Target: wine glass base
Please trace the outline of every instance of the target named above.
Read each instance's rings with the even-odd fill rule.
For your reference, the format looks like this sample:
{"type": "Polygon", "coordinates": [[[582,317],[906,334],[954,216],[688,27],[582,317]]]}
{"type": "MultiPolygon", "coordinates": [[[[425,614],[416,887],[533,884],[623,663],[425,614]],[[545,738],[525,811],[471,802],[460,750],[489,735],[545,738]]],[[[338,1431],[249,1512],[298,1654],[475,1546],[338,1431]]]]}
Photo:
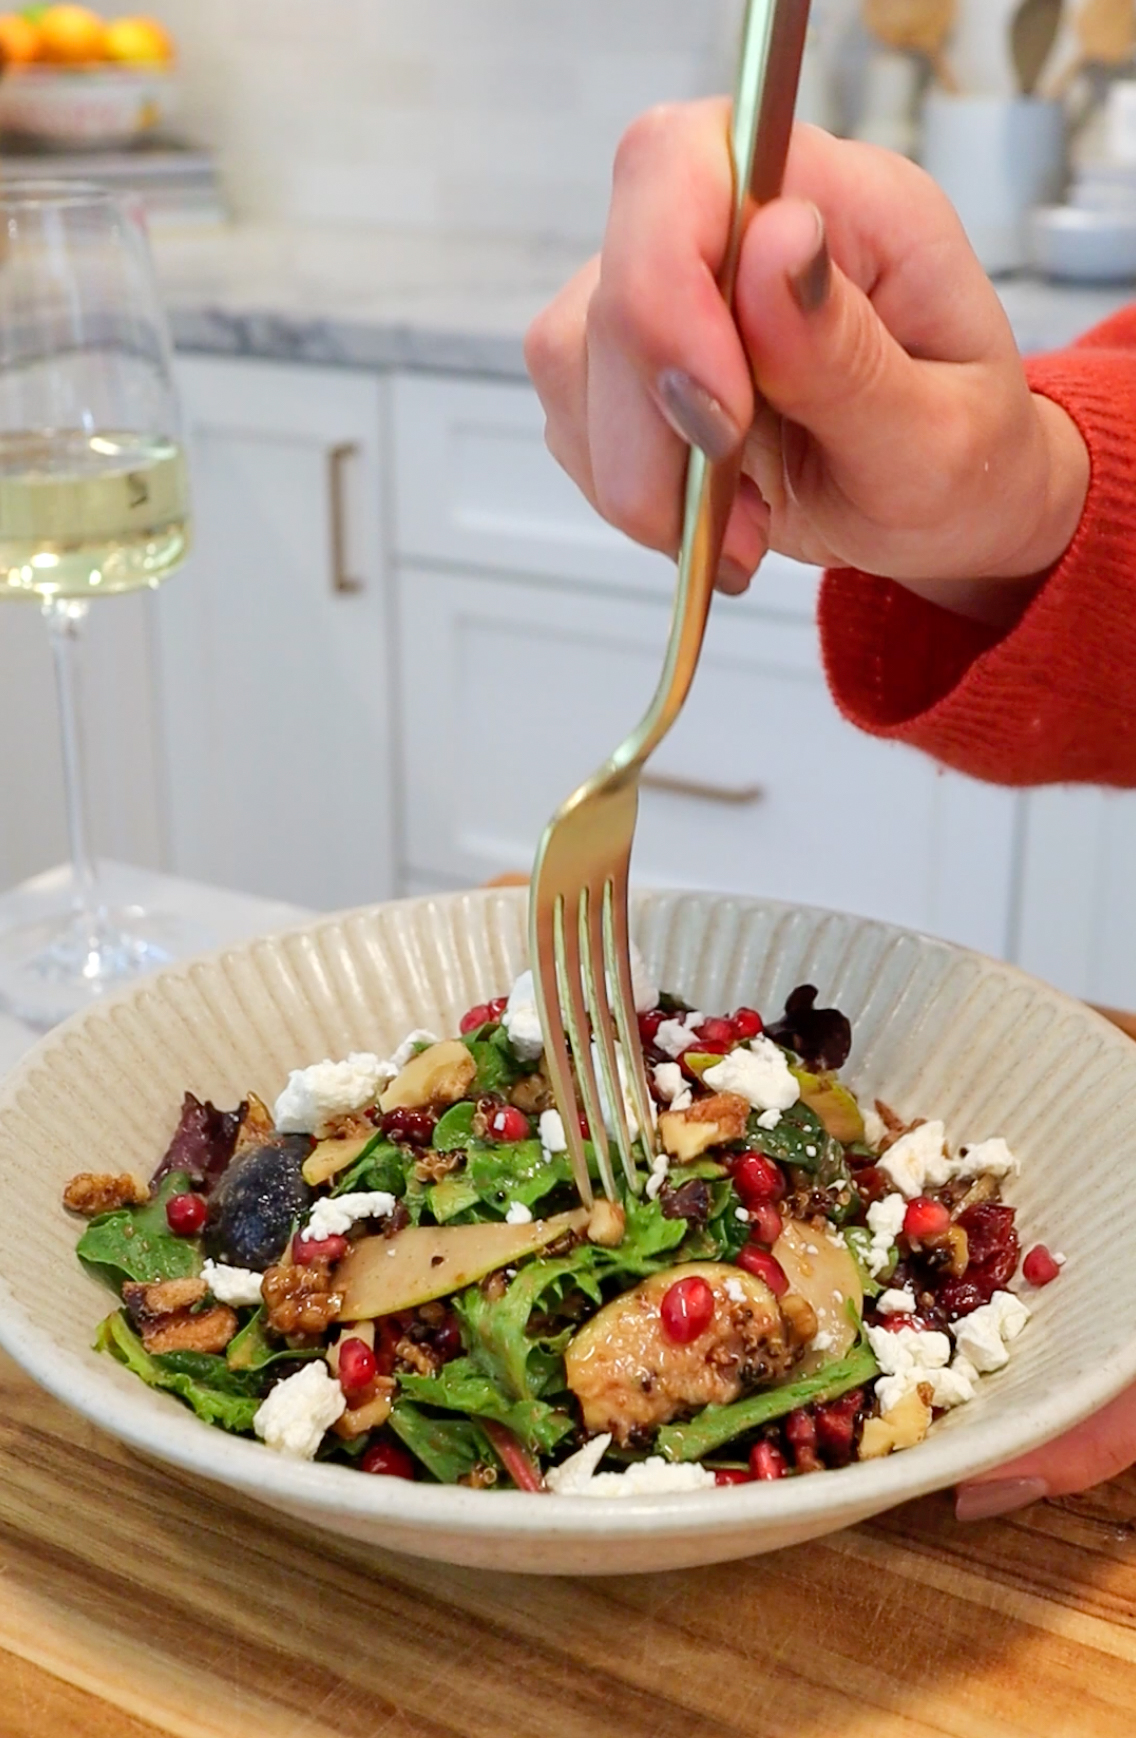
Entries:
{"type": "Polygon", "coordinates": [[[189,921],[133,907],[101,911],[94,919],[77,914],[36,918],[0,931],[0,1007],[37,1029],[46,1030],[113,991],[176,960],[204,951],[210,946],[210,935],[189,921]]]}

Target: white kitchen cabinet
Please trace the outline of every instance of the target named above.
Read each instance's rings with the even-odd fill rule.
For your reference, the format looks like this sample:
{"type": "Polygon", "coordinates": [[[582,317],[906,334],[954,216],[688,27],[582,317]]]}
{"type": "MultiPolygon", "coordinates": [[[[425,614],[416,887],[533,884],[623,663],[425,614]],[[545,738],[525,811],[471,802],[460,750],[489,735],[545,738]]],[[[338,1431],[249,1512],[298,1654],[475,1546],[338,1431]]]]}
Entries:
{"type": "Polygon", "coordinates": [[[383,538],[383,383],[378,377],[296,366],[188,358],[178,366],[187,415],[194,502],[195,554],[158,600],[161,704],[164,726],[170,866],[176,873],[317,908],[343,906],[389,896],[395,883],[392,814],[392,698],[383,538]]]}
{"type": "Polygon", "coordinates": [[[1136,849],[1136,793],[1057,787],[1033,791],[1024,800],[1020,905],[1014,958],[1026,969],[1076,996],[1117,1007],[1136,1008],[1136,906],[1132,886],[1136,849]]]}
{"type": "MultiPolygon", "coordinates": [[[[849,909],[932,931],[1001,955],[1010,941],[1017,798],[939,769],[913,751],[861,737],[840,720],[824,687],[812,624],[768,617],[724,600],[715,605],[699,675],[683,716],[652,762],[641,808],[633,873],[640,885],[726,889],[849,909]]],[[[641,715],[658,677],[670,610],[656,601],[404,564],[399,577],[403,726],[401,741],[406,887],[469,883],[529,865],[541,829],[555,807],[606,756],[641,715]]]]}

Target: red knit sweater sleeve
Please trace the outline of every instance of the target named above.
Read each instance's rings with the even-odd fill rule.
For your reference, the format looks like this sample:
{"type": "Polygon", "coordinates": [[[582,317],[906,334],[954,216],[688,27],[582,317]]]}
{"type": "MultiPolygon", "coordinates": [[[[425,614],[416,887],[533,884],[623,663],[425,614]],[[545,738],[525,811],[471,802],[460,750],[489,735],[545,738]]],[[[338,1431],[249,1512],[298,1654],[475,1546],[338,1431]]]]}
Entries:
{"type": "Polygon", "coordinates": [[[827,574],[820,593],[820,630],[826,670],[837,704],[849,721],[872,734],[904,741],[973,776],[1008,785],[1078,782],[1136,787],[1136,311],[1135,307],[1122,311],[1064,352],[1032,359],[1026,364],[1033,389],[1061,405],[1077,423],[1091,454],[1091,484],[1082,523],[1068,551],[1012,630],[1005,634],[952,615],[885,580],[846,569],[827,574]]]}

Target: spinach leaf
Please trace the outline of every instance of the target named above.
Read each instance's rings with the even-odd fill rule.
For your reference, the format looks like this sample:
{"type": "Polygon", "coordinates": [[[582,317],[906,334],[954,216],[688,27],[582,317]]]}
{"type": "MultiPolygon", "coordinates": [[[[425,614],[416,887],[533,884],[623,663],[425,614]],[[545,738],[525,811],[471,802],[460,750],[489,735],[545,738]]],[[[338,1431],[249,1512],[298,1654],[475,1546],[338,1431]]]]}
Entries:
{"type": "Polygon", "coordinates": [[[466,1149],[473,1139],[473,1122],[477,1108],[473,1102],[463,1101],[449,1107],[436,1124],[431,1144],[437,1152],[447,1152],[466,1149]]]}
{"type": "Polygon", "coordinates": [[[488,1206],[503,1214],[510,1202],[517,1201],[532,1208],[558,1187],[572,1183],[571,1165],[567,1153],[548,1155],[537,1138],[520,1142],[473,1146],[468,1151],[467,1174],[481,1201],[488,1206]]]}
{"type": "Polygon", "coordinates": [[[887,1276],[893,1271],[899,1252],[893,1247],[887,1265],[878,1276],[873,1275],[868,1264],[868,1253],[873,1241],[872,1232],[866,1226],[850,1226],[843,1229],[842,1234],[858,1270],[864,1295],[868,1297],[878,1297],[885,1288],[887,1276]]]}
{"type": "MultiPolygon", "coordinates": [[[[711,1189],[711,1211],[705,1226],[692,1231],[681,1247],[681,1261],[718,1261],[731,1262],[750,1239],[749,1221],[739,1221],[736,1215],[741,1203],[731,1183],[727,1180],[715,1183],[711,1189]]],[[[683,1167],[682,1174],[685,1178],[688,1167],[683,1167]]]]}
{"type": "Polygon", "coordinates": [[[224,1359],[204,1354],[177,1353],[156,1357],[149,1355],[122,1312],[116,1312],[100,1323],[93,1348],[109,1354],[153,1388],[175,1393],[205,1422],[239,1434],[251,1434],[265,1383],[257,1394],[247,1391],[254,1378],[229,1371],[224,1359]]]}
{"type": "Polygon", "coordinates": [[[231,1372],[253,1372],[261,1370],[279,1361],[307,1361],[322,1355],[320,1349],[294,1350],[282,1345],[278,1339],[270,1338],[266,1328],[264,1310],[261,1306],[228,1345],[224,1361],[231,1372]]]}
{"type": "Polygon", "coordinates": [[[670,1461],[696,1461],[731,1440],[803,1406],[831,1400],[874,1379],[880,1370],[868,1346],[858,1344],[845,1358],[828,1364],[812,1375],[782,1386],[766,1389],[727,1406],[708,1406],[689,1422],[667,1425],[658,1432],[656,1450],[670,1461]]]}
{"type": "MultiPolygon", "coordinates": [[[[445,1178],[430,1187],[427,1193],[430,1212],[439,1225],[447,1224],[480,1205],[479,1191],[468,1175],[463,1172],[445,1178]]],[[[482,1219],[486,1215],[476,1215],[482,1219]]]]}
{"type": "Polygon", "coordinates": [[[334,1179],[332,1187],[333,1196],[358,1191],[364,1192],[383,1191],[401,1198],[407,1189],[406,1157],[398,1146],[384,1140],[381,1134],[377,1136],[352,1164],[334,1179]]]}
{"type": "Polygon", "coordinates": [[[470,1097],[491,1093],[505,1093],[524,1075],[534,1071],[536,1064],[522,1064],[515,1055],[503,1026],[493,1026],[486,1037],[480,1036],[487,1028],[481,1028],[462,1039],[478,1066],[474,1085],[470,1090],[470,1097]]]}
{"type": "Polygon", "coordinates": [[[475,1417],[487,1418],[505,1425],[534,1453],[549,1453],[575,1426],[567,1413],[537,1399],[512,1401],[471,1357],[463,1357],[446,1364],[433,1376],[399,1375],[400,1393],[413,1401],[475,1417]]]}
{"type": "Polygon", "coordinates": [[[185,1172],[171,1172],[164,1177],[154,1197],[142,1207],[117,1210],[92,1220],[79,1241],[76,1252],[83,1263],[106,1279],[117,1291],[128,1280],[146,1283],[198,1275],[203,1261],[197,1240],[173,1235],[167,1224],[166,1206],[171,1197],[188,1192],[191,1180],[185,1172]]]}
{"type": "Polygon", "coordinates": [[[389,1421],[391,1428],[411,1452],[440,1483],[454,1484],[471,1473],[479,1463],[492,1463],[493,1459],[487,1440],[475,1424],[469,1419],[440,1419],[428,1416],[405,1399],[394,1404],[389,1421]]]}
{"type": "Polygon", "coordinates": [[[760,1152],[781,1163],[790,1165],[816,1176],[832,1158],[827,1149],[835,1145],[843,1158],[839,1143],[833,1143],[816,1114],[801,1101],[781,1113],[780,1120],[773,1129],[763,1129],[758,1124],[758,1112],[751,1113],[747,1123],[746,1146],[760,1152]]]}

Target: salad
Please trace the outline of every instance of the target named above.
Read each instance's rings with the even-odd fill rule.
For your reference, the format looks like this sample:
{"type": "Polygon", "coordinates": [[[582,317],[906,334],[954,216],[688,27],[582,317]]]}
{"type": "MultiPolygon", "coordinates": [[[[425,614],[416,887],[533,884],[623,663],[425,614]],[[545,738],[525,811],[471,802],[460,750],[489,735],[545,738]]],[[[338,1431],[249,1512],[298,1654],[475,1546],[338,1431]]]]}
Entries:
{"type": "MultiPolygon", "coordinates": [[[[581,1207],[546,1072],[530,972],[505,996],[470,1009],[453,1038],[416,1030],[389,1060],[364,1052],[293,1071],[271,1109],[254,1094],[227,1112],[187,1092],[173,1137],[150,1179],[83,1173],[66,1185],[64,1206],[88,1220],[76,1248],[81,1263],[113,1288],[117,1306],[99,1325],[94,1345],[153,1387],[173,1394],[207,1424],[259,1440],[279,1454],[446,1484],[608,1497],[705,1488],[809,1474],[915,1447],[942,1413],[970,1401],[982,1376],[1004,1366],[1031,1310],[1011,1287],[1021,1256],[1015,1209],[1001,1197],[1019,1166],[1000,1137],[951,1150],[942,1121],[902,1118],[882,1102],[862,1103],[840,1075],[852,1048],[850,1022],[803,985],[770,1027],[753,1008],[710,1016],[656,990],[636,961],[637,1002],[660,1151],[618,1199],[581,1207]]],[[[1035,1287],[1057,1278],[1063,1258],[1039,1246],[1026,1255],[1022,1277],[1035,1287]]]]}

